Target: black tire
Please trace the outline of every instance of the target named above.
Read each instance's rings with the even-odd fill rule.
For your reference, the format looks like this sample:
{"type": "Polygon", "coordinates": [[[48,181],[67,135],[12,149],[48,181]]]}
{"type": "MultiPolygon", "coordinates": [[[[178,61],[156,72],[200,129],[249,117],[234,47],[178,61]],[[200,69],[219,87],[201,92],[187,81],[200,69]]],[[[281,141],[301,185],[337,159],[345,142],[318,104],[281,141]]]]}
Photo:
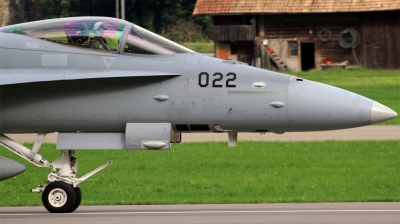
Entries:
{"type": "Polygon", "coordinates": [[[326,28],[324,28],[320,30],[318,34],[318,37],[321,42],[329,42],[327,41],[331,40],[332,35],[330,30],[326,28]]]}
{"type": "Polygon", "coordinates": [[[359,32],[351,28],[348,28],[344,30],[340,33],[340,35],[338,39],[340,46],[346,49],[351,47],[354,48],[359,44],[360,40],[360,36],[359,32]],[[352,38],[351,42],[349,42],[347,41],[345,36],[349,34],[352,38]]]}
{"type": "Polygon", "coordinates": [[[75,203],[72,208],[70,212],[74,212],[79,206],[81,202],[82,198],[82,194],[80,189],[81,188],[78,187],[74,188],[74,190],[76,195],[76,199],[75,203]]]}
{"type": "Polygon", "coordinates": [[[71,185],[61,181],[55,181],[46,186],[43,192],[42,197],[42,201],[44,206],[49,212],[54,213],[67,213],[71,212],[74,205],[76,201],[76,194],[74,189],[71,185]]]}

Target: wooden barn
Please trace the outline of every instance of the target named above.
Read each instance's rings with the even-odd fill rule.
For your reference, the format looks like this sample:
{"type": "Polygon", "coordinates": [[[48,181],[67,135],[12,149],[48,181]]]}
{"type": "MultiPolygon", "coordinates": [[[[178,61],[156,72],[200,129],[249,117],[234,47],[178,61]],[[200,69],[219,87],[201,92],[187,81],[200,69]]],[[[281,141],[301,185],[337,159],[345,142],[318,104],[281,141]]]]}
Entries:
{"type": "Polygon", "coordinates": [[[331,62],[333,66],[356,65],[374,69],[400,69],[400,0],[258,0],[197,0],[193,15],[208,15],[212,17],[212,31],[211,38],[215,43],[215,54],[218,58],[242,61],[258,67],[282,69],[287,69],[295,71],[326,68],[325,64],[331,62]]]}

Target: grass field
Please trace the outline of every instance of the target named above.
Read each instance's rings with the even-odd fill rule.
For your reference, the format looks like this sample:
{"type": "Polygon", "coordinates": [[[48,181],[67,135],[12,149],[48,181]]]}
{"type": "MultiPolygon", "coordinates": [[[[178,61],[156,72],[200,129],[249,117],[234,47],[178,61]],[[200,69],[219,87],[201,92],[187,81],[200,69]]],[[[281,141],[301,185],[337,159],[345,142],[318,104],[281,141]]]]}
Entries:
{"type": "MultiPolygon", "coordinates": [[[[83,205],[107,204],[174,204],[197,203],[262,203],[285,202],[327,202],[350,201],[400,201],[400,141],[328,141],[324,142],[240,142],[237,148],[228,148],[226,142],[185,143],[174,145],[171,151],[139,151],[127,152],[120,150],[79,151],[75,154],[80,163],[78,176],[81,176],[109,160],[113,160],[114,164],[94,176],[80,185],[83,192],[83,205]]],[[[46,181],[48,170],[44,168],[38,168],[22,160],[3,148],[0,148],[0,154],[26,164],[28,169],[22,174],[9,180],[0,182],[0,206],[41,205],[41,194],[30,193],[29,190],[46,181]]],[[[53,144],[45,144],[39,152],[51,161],[57,158],[60,153],[53,144]]]]}
{"type": "Polygon", "coordinates": [[[214,43],[212,42],[182,42],[178,44],[180,44],[190,49],[199,53],[214,53],[214,43]]]}
{"type": "MultiPolygon", "coordinates": [[[[301,72],[293,73],[295,72],[287,72],[287,73],[311,80],[320,82],[342,88],[359,94],[374,100],[390,108],[400,114],[400,71],[384,71],[360,69],[352,69],[348,70],[338,69],[333,70],[301,72]]],[[[400,125],[400,116],[396,118],[379,124],[380,125],[400,125]]]]}

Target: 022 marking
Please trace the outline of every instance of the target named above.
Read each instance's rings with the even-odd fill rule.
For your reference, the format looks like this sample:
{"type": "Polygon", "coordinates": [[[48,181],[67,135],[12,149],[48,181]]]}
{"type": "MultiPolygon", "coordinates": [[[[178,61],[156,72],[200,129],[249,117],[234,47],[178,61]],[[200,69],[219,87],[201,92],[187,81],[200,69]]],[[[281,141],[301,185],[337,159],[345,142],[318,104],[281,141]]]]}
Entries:
{"type": "MultiPolygon", "coordinates": [[[[212,88],[213,87],[218,88],[223,88],[223,83],[222,81],[224,77],[222,73],[218,72],[217,72],[213,74],[212,88]]],[[[198,85],[201,87],[206,87],[209,85],[210,75],[206,72],[201,72],[198,77],[198,85]]],[[[236,80],[237,76],[235,73],[231,72],[230,71],[227,75],[226,73],[226,77],[231,77],[226,80],[225,87],[230,88],[236,88],[236,84],[232,83],[233,82],[236,80]]]]}

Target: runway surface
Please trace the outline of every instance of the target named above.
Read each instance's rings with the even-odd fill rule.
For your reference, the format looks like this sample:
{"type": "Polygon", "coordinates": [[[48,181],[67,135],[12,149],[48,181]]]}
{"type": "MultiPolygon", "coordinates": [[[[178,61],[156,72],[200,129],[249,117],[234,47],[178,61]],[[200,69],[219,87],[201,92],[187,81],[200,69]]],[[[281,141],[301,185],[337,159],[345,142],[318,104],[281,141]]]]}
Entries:
{"type": "MultiPolygon", "coordinates": [[[[283,134],[266,133],[265,135],[261,135],[258,133],[238,133],[238,140],[273,141],[313,141],[336,140],[400,140],[400,125],[386,125],[384,126],[368,126],[356,128],[332,131],[308,132],[290,132],[283,134]]],[[[191,142],[214,141],[228,141],[228,133],[182,133],[182,142],[191,142]]],[[[19,142],[35,142],[36,134],[8,134],[9,137],[19,142]]],[[[57,133],[49,133],[46,137],[44,142],[55,143],[57,139],[57,133]]]]}
{"type": "Polygon", "coordinates": [[[13,224],[38,223],[42,224],[85,223],[107,224],[112,223],[119,224],[130,223],[153,224],[198,224],[202,223],[211,224],[233,224],[240,223],[244,224],[287,223],[345,223],[349,224],[354,223],[360,224],[385,223],[400,223],[400,203],[381,203],[317,203],[295,204],[291,203],[281,204],[205,205],[143,205],[121,206],[81,206],[74,213],[66,214],[53,214],[49,213],[42,207],[24,207],[0,208],[0,222],[6,224],[13,224]]]}

